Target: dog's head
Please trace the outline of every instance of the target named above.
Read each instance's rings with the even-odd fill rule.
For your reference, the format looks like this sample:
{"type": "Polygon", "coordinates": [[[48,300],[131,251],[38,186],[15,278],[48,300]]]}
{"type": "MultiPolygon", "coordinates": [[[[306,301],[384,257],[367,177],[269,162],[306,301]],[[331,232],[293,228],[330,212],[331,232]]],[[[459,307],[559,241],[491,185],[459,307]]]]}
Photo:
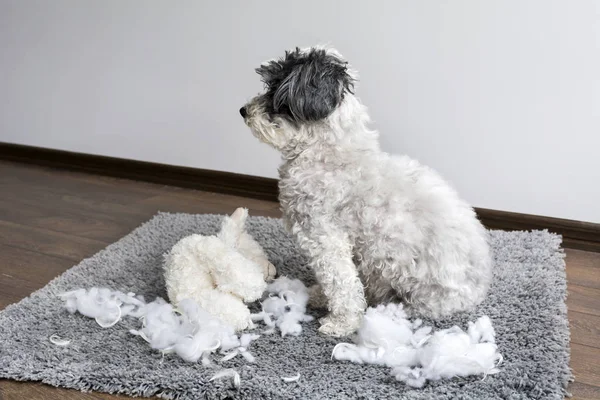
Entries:
{"type": "Polygon", "coordinates": [[[336,50],[319,47],[304,49],[296,49],[285,53],[283,58],[266,62],[256,69],[265,85],[265,92],[255,97],[240,109],[240,113],[255,136],[264,142],[280,150],[299,140],[298,135],[309,131],[311,126],[326,124],[328,120],[342,104],[346,98],[353,95],[355,76],[349,68],[347,63],[336,50]]]}

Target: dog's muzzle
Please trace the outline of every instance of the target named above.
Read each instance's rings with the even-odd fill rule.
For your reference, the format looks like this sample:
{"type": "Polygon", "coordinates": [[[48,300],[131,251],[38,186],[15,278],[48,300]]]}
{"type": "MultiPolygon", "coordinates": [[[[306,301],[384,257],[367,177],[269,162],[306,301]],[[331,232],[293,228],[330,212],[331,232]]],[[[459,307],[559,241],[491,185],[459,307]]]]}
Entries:
{"type": "Polygon", "coordinates": [[[246,107],[241,107],[239,111],[241,116],[244,118],[246,118],[247,114],[246,107]]]}

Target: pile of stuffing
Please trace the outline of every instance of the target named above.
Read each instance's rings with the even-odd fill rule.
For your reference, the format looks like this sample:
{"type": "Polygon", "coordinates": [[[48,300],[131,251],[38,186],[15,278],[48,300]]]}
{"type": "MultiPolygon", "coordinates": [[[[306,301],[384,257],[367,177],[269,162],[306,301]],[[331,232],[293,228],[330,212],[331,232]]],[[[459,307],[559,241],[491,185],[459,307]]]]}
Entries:
{"type": "MultiPolygon", "coordinates": [[[[489,318],[484,316],[469,324],[467,332],[457,327],[432,332],[432,327],[422,326],[422,320],[409,321],[401,305],[390,304],[367,309],[361,326],[353,343],[339,343],[333,348],[332,358],[338,360],[381,365],[392,368],[392,376],[412,387],[422,387],[429,380],[438,380],[460,376],[496,374],[502,359],[495,343],[495,333],[489,318]]],[[[260,338],[256,325],[251,326],[252,332],[237,335],[234,329],[199,307],[197,303],[188,299],[183,300],[175,307],[160,298],[148,303],[142,296],[103,288],[76,289],[60,295],[70,313],[79,313],[96,321],[103,328],[110,328],[126,317],[138,318],[141,324],[139,329],[130,330],[131,334],[140,337],[153,349],[166,354],[172,353],[189,362],[201,362],[205,365],[212,364],[218,351],[220,357],[217,362],[225,362],[239,355],[252,364],[256,359],[249,349],[250,343],[260,338]]],[[[302,331],[302,322],[312,321],[313,317],[305,313],[309,297],[307,288],[300,280],[280,277],[267,286],[267,295],[261,303],[263,311],[251,315],[253,322],[262,322],[266,328],[260,334],[273,334],[278,330],[282,336],[299,336],[302,331]]],[[[211,380],[229,378],[237,388],[240,384],[240,374],[232,369],[221,369],[211,380]]],[[[56,345],[67,346],[71,341],[53,335],[49,340],[56,345]]],[[[301,375],[280,378],[285,382],[297,382],[301,375]]]]}
{"type": "Polygon", "coordinates": [[[469,322],[467,333],[456,326],[432,333],[432,327],[422,326],[422,320],[409,321],[402,305],[389,304],[367,309],[362,324],[357,333],[354,343],[340,343],[333,348],[332,358],[357,363],[384,365],[392,368],[392,376],[410,386],[420,388],[429,380],[438,380],[461,376],[494,374],[499,372],[498,366],[503,361],[495,343],[495,332],[488,316],[481,316],[475,323],[469,322]]]}
{"type": "MultiPolygon", "coordinates": [[[[65,303],[65,308],[71,313],[79,313],[96,321],[103,328],[110,328],[126,317],[139,318],[142,327],[129,331],[133,335],[138,336],[148,343],[151,348],[166,354],[173,353],[188,362],[201,362],[205,365],[211,364],[211,356],[217,352],[223,356],[217,361],[224,362],[240,355],[251,363],[255,362],[255,358],[248,349],[250,343],[261,336],[256,333],[244,333],[238,336],[233,328],[200,308],[196,302],[188,299],[181,300],[176,307],[159,298],[147,304],[142,296],[108,289],[108,288],[77,289],[60,295],[65,303]]],[[[281,277],[267,286],[268,297],[262,302],[262,311],[252,316],[254,320],[264,322],[267,327],[263,334],[272,334],[278,328],[282,336],[291,335],[298,336],[302,330],[300,322],[312,321],[312,317],[306,314],[306,306],[309,298],[307,288],[300,280],[281,277]]],[[[240,383],[239,373],[231,369],[224,369],[216,374],[211,380],[230,376],[236,388],[240,383]]],[[[69,345],[70,341],[54,335],[49,340],[60,347],[69,345]]],[[[293,377],[281,377],[286,382],[294,382],[300,379],[298,375],[293,377]]]]}
{"type": "Polygon", "coordinates": [[[262,321],[269,328],[262,333],[269,334],[274,332],[276,327],[280,330],[282,337],[288,335],[298,336],[302,330],[300,322],[308,322],[314,319],[312,316],[306,314],[306,309],[309,298],[308,290],[304,284],[298,279],[293,280],[286,277],[281,277],[271,283],[267,286],[268,297],[261,304],[263,310],[259,313],[251,315],[253,321],[262,321]]]}

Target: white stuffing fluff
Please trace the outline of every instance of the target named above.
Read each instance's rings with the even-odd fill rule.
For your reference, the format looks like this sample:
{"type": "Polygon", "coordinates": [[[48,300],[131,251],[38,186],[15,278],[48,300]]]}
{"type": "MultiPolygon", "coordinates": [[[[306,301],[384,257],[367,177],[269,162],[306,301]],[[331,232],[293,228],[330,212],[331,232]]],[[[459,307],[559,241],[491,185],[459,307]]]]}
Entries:
{"type": "MultiPolygon", "coordinates": [[[[138,329],[133,329],[129,331],[149,343],[150,347],[165,354],[174,353],[187,362],[200,362],[206,366],[211,364],[210,356],[218,350],[223,356],[218,362],[224,363],[239,355],[251,364],[257,361],[248,349],[252,341],[256,340],[261,336],[254,333],[244,333],[237,337],[234,328],[200,307],[196,301],[189,299],[182,299],[175,308],[160,297],[149,303],[144,302],[144,297],[103,288],[91,288],[75,290],[58,295],[64,300],[66,309],[71,313],[78,312],[90,318],[94,318],[101,327],[106,328],[113,326],[126,316],[139,318],[143,325],[138,329]]],[[[269,296],[262,303],[263,311],[252,315],[252,321],[262,321],[267,327],[266,333],[272,333],[277,327],[283,336],[300,334],[302,330],[300,323],[314,319],[305,313],[309,297],[307,289],[301,281],[282,277],[273,282],[267,289],[269,296]]],[[[232,369],[223,369],[215,374],[209,381],[230,377],[235,387],[239,389],[241,382],[239,373],[232,369]]],[[[49,338],[50,342],[58,346],[66,346],[71,342],[54,335],[49,338]]],[[[298,375],[294,377],[283,377],[284,382],[294,382],[300,379],[298,375]]]]}
{"type": "Polygon", "coordinates": [[[230,377],[234,386],[234,387],[239,388],[241,384],[241,379],[239,373],[233,369],[224,369],[214,375],[209,381],[212,381],[226,377],[230,377]]]}
{"type": "Polygon", "coordinates": [[[282,380],[287,383],[297,382],[300,378],[300,374],[298,373],[294,376],[286,377],[282,377],[282,380]]]}
{"type": "Polygon", "coordinates": [[[142,298],[136,298],[134,293],[125,294],[119,291],[115,291],[105,288],[91,288],[90,290],[80,289],[64,293],[59,295],[65,302],[65,308],[71,313],[78,311],[87,317],[94,318],[99,325],[104,328],[110,327],[117,323],[121,318],[128,315],[137,316],[141,316],[141,309],[145,304],[142,298]]]}
{"type": "Polygon", "coordinates": [[[253,321],[260,321],[264,322],[268,329],[262,333],[268,334],[273,333],[276,326],[280,331],[283,338],[287,335],[297,336],[301,334],[302,330],[300,322],[307,322],[313,320],[312,316],[306,314],[306,308],[309,298],[308,288],[298,279],[291,279],[284,276],[275,280],[267,286],[267,291],[269,295],[262,303],[262,312],[250,315],[253,321]]]}
{"type": "Polygon", "coordinates": [[[234,358],[238,355],[241,354],[243,358],[245,358],[247,362],[253,363],[255,362],[255,358],[247,349],[251,341],[258,339],[261,336],[257,334],[243,334],[239,339],[239,346],[234,350],[230,352],[220,359],[220,362],[225,362],[230,360],[234,358]]]}
{"type": "Polygon", "coordinates": [[[475,323],[469,322],[467,333],[456,326],[433,333],[431,327],[422,327],[422,320],[409,321],[401,305],[390,304],[367,309],[361,326],[357,333],[355,344],[347,343],[340,343],[333,348],[332,358],[359,363],[385,365],[392,368],[392,375],[398,380],[412,387],[423,387],[427,380],[438,380],[461,376],[494,374],[499,372],[498,366],[502,360],[495,343],[495,333],[490,319],[486,316],[480,317],[475,323]]]}
{"type": "Polygon", "coordinates": [[[187,299],[180,302],[176,310],[162,299],[158,299],[146,306],[146,311],[142,319],[143,327],[139,330],[130,332],[139,335],[147,341],[153,349],[169,352],[174,352],[186,361],[197,362],[203,355],[211,353],[222,347],[223,343],[227,347],[239,345],[232,327],[226,325],[200,308],[195,302],[187,299]]]}
{"type": "MultiPolygon", "coordinates": [[[[199,307],[195,300],[183,299],[175,308],[160,297],[150,303],[144,303],[143,297],[103,288],[92,288],[88,290],[80,289],[58,295],[65,301],[65,308],[72,313],[79,312],[87,317],[94,318],[101,327],[113,326],[125,316],[138,317],[142,323],[141,328],[130,332],[144,339],[153,349],[161,351],[163,354],[174,353],[186,361],[193,362],[200,360],[205,366],[210,364],[210,355],[218,350],[224,352],[232,350],[250,362],[255,362],[254,356],[247,350],[251,342],[260,336],[255,334],[244,334],[239,337],[235,334],[233,327],[229,326],[199,307]]],[[[49,340],[56,345],[64,346],[69,343],[54,335],[49,340]]]]}
{"type": "Polygon", "coordinates": [[[71,340],[62,338],[56,334],[54,334],[50,336],[49,341],[55,345],[58,346],[66,346],[70,344],[71,340]]]}
{"type": "MultiPolygon", "coordinates": [[[[421,320],[409,321],[401,305],[391,304],[367,309],[354,343],[339,343],[333,349],[332,358],[361,364],[365,363],[383,365],[392,368],[392,376],[410,386],[421,387],[429,380],[446,379],[459,376],[496,374],[502,359],[495,343],[495,332],[490,319],[484,315],[475,322],[469,322],[467,332],[456,326],[433,333],[431,327],[423,325],[421,320]]],[[[223,356],[219,362],[226,362],[240,355],[248,362],[255,363],[255,357],[247,350],[251,343],[261,336],[254,333],[244,333],[237,337],[233,327],[224,323],[204,310],[194,300],[186,299],[179,302],[176,308],[161,298],[147,304],[143,297],[104,288],[76,289],[59,295],[64,301],[66,309],[71,313],[77,312],[94,319],[103,328],[115,325],[125,316],[138,317],[142,324],[141,328],[130,332],[143,338],[152,348],[165,354],[174,353],[189,363],[201,361],[204,366],[211,363],[210,356],[218,350],[223,356]]],[[[305,314],[309,297],[307,287],[300,280],[281,277],[267,286],[268,295],[262,303],[262,311],[251,315],[252,321],[262,321],[267,327],[266,333],[272,333],[277,327],[283,336],[290,335],[296,336],[302,333],[301,322],[311,321],[313,317],[305,314]]],[[[224,369],[216,374],[210,381],[230,376],[235,387],[240,387],[240,374],[232,369],[224,369]]],[[[69,340],[53,335],[48,340],[59,347],[69,345],[69,340]]],[[[290,377],[281,377],[284,382],[297,382],[300,375],[290,377]]]]}

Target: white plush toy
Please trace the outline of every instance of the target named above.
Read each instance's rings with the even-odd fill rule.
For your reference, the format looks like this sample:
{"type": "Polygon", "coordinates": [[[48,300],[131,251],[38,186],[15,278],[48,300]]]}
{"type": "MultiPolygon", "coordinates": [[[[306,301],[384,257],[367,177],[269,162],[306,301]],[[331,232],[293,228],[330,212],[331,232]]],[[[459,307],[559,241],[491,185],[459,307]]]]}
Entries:
{"type": "Polygon", "coordinates": [[[220,232],[215,236],[192,235],[182,239],[165,255],[164,272],[168,297],[174,305],[185,299],[195,300],[201,308],[238,330],[242,330],[252,326],[250,311],[244,303],[256,301],[262,296],[267,287],[266,281],[272,280],[276,273],[275,267],[269,262],[262,248],[245,230],[245,224],[248,214],[247,208],[239,208],[231,215],[224,218],[220,232]]]}

